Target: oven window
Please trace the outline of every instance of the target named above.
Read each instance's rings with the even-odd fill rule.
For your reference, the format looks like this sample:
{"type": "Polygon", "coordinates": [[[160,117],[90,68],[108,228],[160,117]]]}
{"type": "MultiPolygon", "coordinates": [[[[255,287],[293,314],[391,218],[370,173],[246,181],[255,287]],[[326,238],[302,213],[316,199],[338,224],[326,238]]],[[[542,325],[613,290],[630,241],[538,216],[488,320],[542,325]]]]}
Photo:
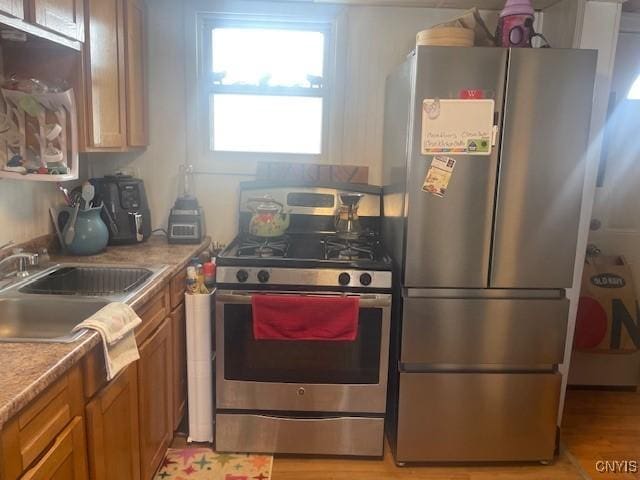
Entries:
{"type": "Polygon", "coordinates": [[[225,378],[229,380],[289,383],[371,384],[378,384],[379,378],[382,320],[382,308],[360,308],[358,335],[355,341],[303,341],[257,340],[253,339],[251,306],[244,304],[226,304],[224,308],[224,362],[225,378]]]}

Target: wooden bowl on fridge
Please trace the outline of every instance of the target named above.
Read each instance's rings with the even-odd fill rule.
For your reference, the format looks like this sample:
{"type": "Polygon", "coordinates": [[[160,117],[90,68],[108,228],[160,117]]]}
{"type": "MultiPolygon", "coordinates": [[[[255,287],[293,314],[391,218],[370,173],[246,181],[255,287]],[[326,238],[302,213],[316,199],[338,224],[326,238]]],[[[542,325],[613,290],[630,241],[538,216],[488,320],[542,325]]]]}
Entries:
{"type": "Polygon", "coordinates": [[[474,44],[474,31],[469,29],[458,27],[439,27],[421,31],[416,36],[416,45],[439,46],[451,46],[472,47],[474,44]]]}

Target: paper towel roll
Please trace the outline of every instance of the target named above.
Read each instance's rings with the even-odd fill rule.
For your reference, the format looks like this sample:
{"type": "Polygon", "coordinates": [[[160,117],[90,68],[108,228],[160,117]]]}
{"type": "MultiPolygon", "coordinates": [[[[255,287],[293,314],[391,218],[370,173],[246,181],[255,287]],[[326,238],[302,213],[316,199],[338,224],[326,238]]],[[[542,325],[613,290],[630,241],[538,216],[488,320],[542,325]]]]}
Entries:
{"type": "Polygon", "coordinates": [[[212,361],[212,304],[214,292],[207,294],[185,294],[186,320],[187,364],[189,427],[188,441],[203,442],[213,442],[213,384],[212,361]]]}

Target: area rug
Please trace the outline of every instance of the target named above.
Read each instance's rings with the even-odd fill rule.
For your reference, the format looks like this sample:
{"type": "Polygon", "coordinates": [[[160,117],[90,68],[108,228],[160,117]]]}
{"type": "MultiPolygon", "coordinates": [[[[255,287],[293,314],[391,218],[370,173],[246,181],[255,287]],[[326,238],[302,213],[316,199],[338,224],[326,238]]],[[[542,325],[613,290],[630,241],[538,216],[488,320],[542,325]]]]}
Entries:
{"type": "Polygon", "coordinates": [[[183,449],[169,449],[154,480],[270,480],[273,460],[271,455],[233,454],[217,453],[208,448],[185,448],[183,449]]]}

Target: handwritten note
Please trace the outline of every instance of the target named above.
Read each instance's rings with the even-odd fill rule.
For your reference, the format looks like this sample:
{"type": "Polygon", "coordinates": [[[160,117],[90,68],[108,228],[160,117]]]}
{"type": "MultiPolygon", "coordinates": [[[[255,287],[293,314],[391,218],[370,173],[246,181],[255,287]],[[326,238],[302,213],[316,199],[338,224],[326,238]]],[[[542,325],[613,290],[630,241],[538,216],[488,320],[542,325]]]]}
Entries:
{"type": "Polygon", "coordinates": [[[445,153],[451,155],[490,155],[492,147],[494,108],[494,100],[490,99],[473,100],[425,99],[423,103],[422,116],[422,144],[421,153],[425,155],[441,154],[445,153]]]}

